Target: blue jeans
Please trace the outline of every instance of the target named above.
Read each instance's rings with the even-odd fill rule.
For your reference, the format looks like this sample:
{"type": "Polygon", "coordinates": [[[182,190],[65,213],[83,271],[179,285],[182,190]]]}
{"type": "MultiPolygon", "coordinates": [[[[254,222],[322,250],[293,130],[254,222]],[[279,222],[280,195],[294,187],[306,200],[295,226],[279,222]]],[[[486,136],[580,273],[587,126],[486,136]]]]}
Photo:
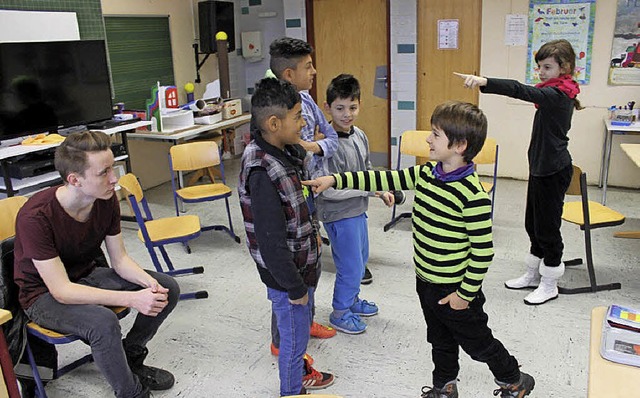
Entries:
{"type": "MultiPolygon", "coordinates": [[[[280,348],[280,337],[278,329],[276,314],[272,311],[271,322],[271,327],[272,343],[276,348],[280,348]]],[[[315,293],[315,290],[319,281],[321,273],[321,262],[320,258],[318,258],[316,274],[316,286],[311,288],[315,293]]],[[[310,325],[312,324],[314,319],[315,313],[315,301],[311,305],[311,312],[310,325]]],[[[311,301],[311,295],[310,298],[311,301]]]]}
{"type": "Polygon", "coordinates": [[[325,222],[324,226],[330,239],[332,254],[336,268],[336,277],[332,305],[334,310],[341,311],[349,309],[355,303],[360,291],[360,283],[364,274],[369,255],[369,245],[367,219],[366,212],[361,215],[332,222],[325,222]]]}
{"type": "MultiPolygon", "coordinates": [[[[30,319],[40,325],[63,333],[77,335],[90,346],[95,362],[115,392],[116,397],[129,398],[134,397],[141,393],[143,388],[138,379],[131,371],[128,365],[122,341],[122,334],[119,320],[112,310],[100,305],[72,305],[62,304],[55,300],[50,293],[45,293],[36,300],[25,312],[30,319]]],[[[139,313],[125,340],[128,346],[145,346],[155,334],[160,326],[178,302],[180,290],[176,281],[170,276],[152,271],[146,271],[164,287],[169,289],[167,305],[161,313],[155,317],[146,316],[139,313]]],[[[86,277],[78,281],[79,284],[110,290],[127,291],[136,291],[143,288],[123,279],[111,268],[99,267],[86,277]]]]}
{"type": "Polygon", "coordinates": [[[278,359],[281,396],[298,395],[302,389],[302,381],[304,374],[304,368],[303,357],[306,351],[309,337],[311,318],[311,309],[313,305],[313,288],[308,288],[309,302],[305,305],[295,305],[290,303],[287,292],[274,289],[267,287],[267,297],[272,303],[272,311],[276,318],[280,339],[280,350],[278,359]]]}

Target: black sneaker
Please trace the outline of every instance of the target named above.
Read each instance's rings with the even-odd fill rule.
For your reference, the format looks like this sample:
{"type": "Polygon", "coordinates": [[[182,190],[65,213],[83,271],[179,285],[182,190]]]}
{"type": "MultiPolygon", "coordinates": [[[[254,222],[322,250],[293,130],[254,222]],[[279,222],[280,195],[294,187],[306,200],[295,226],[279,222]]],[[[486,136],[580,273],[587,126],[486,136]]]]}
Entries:
{"type": "Polygon", "coordinates": [[[125,351],[127,358],[127,360],[132,372],[137,375],[142,385],[151,390],[166,390],[172,387],[175,382],[174,376],[168,371],[154,367],[144,365],[143,362],[148,354],[148,349],[145,347],[133,346],[125,347],[125,351]]]}
{"type": "Polygon", "coordinates": [[[535,384],[535,381],[533,377],[521,371],[520,376],[520,380],[516,383],[508,384],[501,382],[497,380],[496,381],[500,388],[494,390],[493,395],[497,396],[499,393],[501,398],[522,398],[529,395],[534,388],[535,384]]]}
{"type": "Polygon", "coordinates": [[[364,276],[363,277],[361,281],[361,284],[366,285],[372,283],[372,275],[369,269],[367,268],[365,268],[364,276]]]}

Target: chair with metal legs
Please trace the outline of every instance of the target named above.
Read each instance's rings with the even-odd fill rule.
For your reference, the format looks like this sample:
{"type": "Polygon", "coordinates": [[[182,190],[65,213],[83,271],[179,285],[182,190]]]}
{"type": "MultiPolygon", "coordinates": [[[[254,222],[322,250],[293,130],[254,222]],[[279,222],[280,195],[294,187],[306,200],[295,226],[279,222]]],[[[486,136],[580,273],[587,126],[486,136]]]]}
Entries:
{"type": "MultiPolygon", "coordinates": [[[[565,202],[563,210],[562,218],[566,221],[580,226],[580,229],[584,231],[584,237],[587,267],[590,282],[589,286],[571,288],[563,287],[559,287],[559,293],[564,294],[571,294],[588,293],[600,291],[621,289],[621,283],[612,283],[601,285],[597,285],[594,266],[593,262],[591,232],[593,229],[620,225],[625,222],[625,216],[620,213],[601,204],[588,200],[586,174],[579,167],[574,165],[573,168],[573,176],[568,190],[566,195],[580,195],[580,201],[565,202]]],[[[580,258],[571,260],[564,261],[565,266],[573,266],[582,264],[583,260],[580,258]]]]}
{"type": "MultiPolygon", "coordinates": [[[[200,222],[198,216],[192,215],[177,217],[169,217],[154,219],[142,189],[135,175],[128,173],[120,178],[119,185],[128,192],[128,199],[135,216],[136,221],[139,227],[138,236],[145,246],[157,271],[173,276],[189,274],[199,274],[205,272],[202,266],[180,269],[175,269],[165,249],[164,245],[175,243],[184,244],[200,236],[201,232],[200,222]],[[164,270],[155,251],[155,247],[159,249],[168,270],[164,270]],[[145,211],[143,216],[141,208],[145,211]]],[[[208,298],[207,291],[202,291],[180,294],[180,300],[208,298]]]]}
{"type": "MultiPolygon", "coordinates": [[[[414,156],[421,161],[425,161],[428,160],[429,154],[429,146],[426,141],[431,132],[432,131],[420,130],[409,130],[404,132],[399,138],[398,147],[398,152],[396,170],[400,170],[401,166],[401,158],[403,154],[406,155],[414,156]]],[[[403,218],[410,218],[412,214],[410,211],[401,213],[396,215],[397,204],[394,204],[390,222],[384,225],[383,229],[385,232],[389,230],[403,218]]]]}

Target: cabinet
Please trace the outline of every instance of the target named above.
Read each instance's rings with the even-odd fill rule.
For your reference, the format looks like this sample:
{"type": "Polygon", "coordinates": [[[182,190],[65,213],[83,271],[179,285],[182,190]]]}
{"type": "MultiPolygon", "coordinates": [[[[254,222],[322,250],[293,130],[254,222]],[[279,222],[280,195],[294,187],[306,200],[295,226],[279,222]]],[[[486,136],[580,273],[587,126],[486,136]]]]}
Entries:
{"type": "MultiPolygon", "coordinates": [[[[9,163],[16,158],[25,155],[54,150],[60,144],[51,144],[49,145],[41,145],[27,146],[19,145],[0,148],[0,164],[2,167],[2,179],[0,182],[0,196],[10,197],[16,195],[27,195],[43,188],[61,183],[60,175],[56,170],[35,176],[19,179],[11,178],[8,172],[9,163]]],[[[137,122],[123,125],[101,131],[108,135],[113,136],[113,140],[122,144],[124,148],[124,154],[117,156],[114,160],[124,162],[127,173],[131,171],[131,166],[129,157],[127,133],[141,127],[149,126],[151,123],[147,121],[139,121],[137,122]]]]}

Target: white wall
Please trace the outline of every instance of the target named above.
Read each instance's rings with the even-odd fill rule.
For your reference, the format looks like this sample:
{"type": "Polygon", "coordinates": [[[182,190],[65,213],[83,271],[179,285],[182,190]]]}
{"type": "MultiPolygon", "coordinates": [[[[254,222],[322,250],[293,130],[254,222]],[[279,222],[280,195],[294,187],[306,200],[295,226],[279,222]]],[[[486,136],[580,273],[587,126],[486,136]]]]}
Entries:
{"type": "MultiPolygon", "coordinates": [[[[578,97],[586,109],[574,113],[569,148],[575,164],[580,165],[587,173],[589,182],[594,183],[598,181],[604,130],[603,119],[609,106],[613,104],[624,104],[632,100],[640,103],[640,86],[607,86],[607,80],[616,12],[617,0],[598,0],[596,4],[596,16],[594,32],[591,77],[590,83],[581,87],[581,92],[578,97]]],[[[479,104],[488,117],[490,135],[496,137],[501,146],[499,175],[525,179],[528,175],[526,155],[535,108],[529,104],[495,95],[481,95],[479,104]]],[[[504,45],[504,22],[506,14],[528,14],[529,0],[484,0],[483,5],[481,63],[481,74],[490,77],[504,77],[524,81],[526,65],[526,46],[509,47],[504,45]]],[[[614,140],[609,178],[609,185],[640,187],[640,171],[619,148],[619,142],[640,142],[640,136],[616,136],[614,140]]]]}
{"type": "MultiPolygon", "coordinates": [[[[602,120],[608,106],[633,100],[640,103],[640,86],[613,87],[606,84],[616,9],[616,0],[597,0],[590,85],[583,86],[579,99],[587,108],[574,114],[573,127],[570,133],[570,150],[575,162],[585,170],[591,183],[598,181],[604,128],[602,120]]],[[[179,88],[195,78],[195,64],[191,44],[197,41],[197,0],[102,0],[103,13],[107,15],[171,15],[171,31],[176,83],[179,88]]],[[[415,102],[415,54],[398,54],[397,45],[416,43],[416,0],[391,0],[391,74],[392,90],[391,137],[398,137],[402,131],[415,127],[415,110],[399,109],[398,102],[415,102]]],[[[501,143],[500,175],[517,178],[527,178],[526,150],[528,146],[534,109],[531,105],[493,95],[480,95],[480,105],[489,118],[490,132],[501,143]]],[[[527,14],[529,0],[484,0],[483,4],[481,58],[481,75],[524,80],[526,60],[526,46],[510,47],[503,44],[505,15],[513,13],[527,14]]],[[[619,142],[640,142],[640,136],[616,136],[614,140],[609,182],[614,186],[640,187],[640,171],[619,148],[619,142]]],[[[238,55],[230,54],[230,67],[233,96],[244,96],[254,77],[245,73],[245,62],[238,55]]],[[[203,83],[217,78],[217,60],[213,54],[201,71],[203,83]]],[[[244,27],[240,23],[245,17],[240,16],[241,5],[248,6],[240,0],[234,0],[236,16],[236,44],[240,46],[239,33],[244,27]]],[[[284,0],[263,0],[263,4],[254,8],[251,12],[272,7],[282,7],[284,0]]],[[[288,0],[289,9],[304,10],[303,0],[288,0]]],[[[268,20],[272,29],[284,21],[279,12],[277,17],[268,20]]],[[[204,90],[204,83],[196,88],[196,97],[204,90]]],[[[391,149],[394,165],[397,147],[392,145],[391,149]]],[[[269,38],[265,37],[264,50],[268,51],[269,38]]],[[[302,21],[305,27],[304,13],[300,12],[302,21]]]]}

